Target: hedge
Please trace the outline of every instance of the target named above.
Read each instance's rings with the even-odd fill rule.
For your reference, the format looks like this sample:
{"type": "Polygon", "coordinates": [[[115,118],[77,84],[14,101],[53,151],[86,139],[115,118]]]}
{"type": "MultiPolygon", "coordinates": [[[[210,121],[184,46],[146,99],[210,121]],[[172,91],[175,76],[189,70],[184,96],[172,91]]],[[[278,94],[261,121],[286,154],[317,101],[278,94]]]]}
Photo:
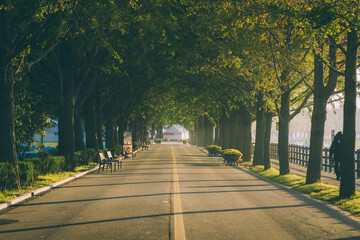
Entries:
{"type": "Polygon", "coordinates": [[[1,191],[15,189],[17,188],[17,183],[16,185],[17,180],[16,179],[16,175],[13,167],[12,164],[8,163],[0,163],[0,189],[1,191]]]}
{"type": "MultiPolygon", "coordinates": [[[[52,156],[47,152],[39,152],[36,158],[30,158],[18,163],[19,175],[20,182],[21,186],[28,186],[34,183],[37,179],[39,175],[44,175],[50,173],[57,173],[61,172],[65,170],[66,162],[64,156],[52,156]]],[[[8,163],[0,163],[0,191],[17,189],[17,178],[12,164],[8,163]]],[[[93,149],[85,149],[87,150],[76,152],[75,155],[75,162],[77,166],[82,165],[87,165],[91,162],[95,162],[97,159],[97,151],[93,149]]]]}

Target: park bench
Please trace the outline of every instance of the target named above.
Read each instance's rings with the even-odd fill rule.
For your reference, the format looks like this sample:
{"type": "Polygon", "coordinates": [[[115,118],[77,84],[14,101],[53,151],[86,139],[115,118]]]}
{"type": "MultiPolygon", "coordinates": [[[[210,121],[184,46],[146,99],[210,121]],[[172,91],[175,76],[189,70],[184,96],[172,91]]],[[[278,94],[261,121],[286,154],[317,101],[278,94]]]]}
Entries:
{"type": "MultiPolygon", "coordinates": [[[[118,170],[121,169],[122,169],[122,158],[114,158],[112,155],[111,151],[107,151],[108,160],[116,163],[117,162],[118,164],[118,170]]],[[[115,170],[116,168],[116,164],[115,165],[115,170]]]]}
{"type": "Polygon", "coordinates": [[[135,152],[129,153],[127,151],[125,147],[124,150],[124,157],[126,158],[130,158],[131,155],[132,160],[135,156],[136,158],[136,153],[135,152]]]}
{"type": "MultiPolygon", "coordinates": [[[[103,154],[102,152],[98,154],[99,158],[99,168],[98,172],[100,172],[101,165],[103,167],[102,171],[104,171],[104,168],[106,164],[107,169],[109,165],[111,168],[111,172],[112,174],[113,164],[116,162],[107,160],[104,154],[104,152],[103,154]]],[[[113,171],[116,171],[116,167],[115,170],[113,171]]]]}
{"type": "Polygon", "coordinates": [[[143,144],[142,142],[142,152],[144,149],[147,150],[149,149],[149,145],[144,142],[143,144]]]}

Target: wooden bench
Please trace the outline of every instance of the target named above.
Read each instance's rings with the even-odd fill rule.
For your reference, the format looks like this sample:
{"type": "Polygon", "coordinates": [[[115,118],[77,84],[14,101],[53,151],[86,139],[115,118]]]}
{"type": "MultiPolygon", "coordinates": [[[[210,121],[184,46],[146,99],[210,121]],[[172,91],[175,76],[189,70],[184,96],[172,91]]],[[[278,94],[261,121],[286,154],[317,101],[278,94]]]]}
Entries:
{"type": "Polygon", "coordinates": [[[126,148],[124,148],[124,157],[126,158],[130,158],[130,155],[133,160],[135,156],[136,158],[136,153],[135,152],[129,153],[126,151],[126,148]]]}
{"type": "MultiPolygon", "coordinates": [[[[108,160],[116,163],[117,162],[118,164],[118,170],[121,169],[122,169],[122,158],[114,158],[112,155],[111,151],[107,151],[108,160]]],[[[115,170],[116,168],[116,164],[115,165],[115,170]]]]}
{"type": "Polygon", "coordinates": [[[148,145],[145,143],[143,143],[142,146],[142,152],[144,149],[147,150],[149,149],[149,145],[148,145]]]}
{"type": "MultiPolygon", "coordinates": [[[[99,158],[99,167],[98,172],[100,172],[100,169],[102,165],[103,167],[102,171],[104,171],[105,164],[108,168],[109,165],[111,168],[111,172],[112,174],[113,164],[114,163],[116,162],[107,160],[104,154],[104,152],[103,154],[102,152],[98,154],[99,158]]],[[[116,167],[115,170],[113,171],[116,171],[116,167]]]]}

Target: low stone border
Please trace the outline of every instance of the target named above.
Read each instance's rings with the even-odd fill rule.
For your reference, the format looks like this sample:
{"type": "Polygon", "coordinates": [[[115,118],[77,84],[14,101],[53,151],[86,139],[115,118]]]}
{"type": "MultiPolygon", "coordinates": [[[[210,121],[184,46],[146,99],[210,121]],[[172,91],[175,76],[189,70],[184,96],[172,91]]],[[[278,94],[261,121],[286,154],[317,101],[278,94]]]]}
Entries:
{"type": "Polygon", "coordinates": [[[89,170],[82,172],[70,177],[60,181],[54,183],[44,187],[34,190],[19,197],[13,199],[5,203],[1,204],[0,205],[0,210],[2,210],[8,207],[16,204],[44,192],[49,190],[60,185],[64,184],[77,178],[79,178],[98,169],[98,166],[89,170]]]}
{"type": "MultiPolygon", "coordinates": [[[[0,210],[2,210],[6,208],[16,204],[44,192],[73,180],[77,178],[79,178],[89,173],[96,171],[99,167],[97,166],[91,169],[77,174],[68,178],[54,183],[44,187],[34,190],[19,197],[13,199],[7,202],[0,204],[0,210]]],[[[139,149],[134,152],[135,154],[141,150],[139,149]]]]}

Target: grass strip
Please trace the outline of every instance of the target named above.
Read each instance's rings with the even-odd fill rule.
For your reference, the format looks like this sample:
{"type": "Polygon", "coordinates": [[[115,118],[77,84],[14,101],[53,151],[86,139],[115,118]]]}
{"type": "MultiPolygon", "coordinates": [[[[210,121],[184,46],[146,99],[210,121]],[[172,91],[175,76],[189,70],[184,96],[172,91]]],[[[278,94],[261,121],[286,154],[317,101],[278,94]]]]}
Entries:
{"type": "Polygon", "coordinates": [[[88,165],[84,165],[76,167],[74,171],[67,171],[56,173],[43,175],[39,175],[37,180],[31,185],[25,187],[20,190],[2,191],[0,193],[0,203],[4,203],[22,195],[26,193],[30,192],[39,188],[44,187],[56,182],[60,181],[84,171],[94,168],[94,167],[99,164],[95,163],[91,163],[88,165]]]}
{"type": "Polygon", "coordinates": [[[356,191],[355,195],[350,198],[340,200],[339,195],[339,187],[329,184],[321,182],[310,184],[305,184],[306,177],[299,175],[290,173],[285,175],[279,175],[279,169],[275,168],[271,168],[266,170],[265,171],[263,166],[251,166],[248,162],[240,165],[245,167],[251,171],[271,180],[291,188],[302,193],[308,194],[312,197],[316,199],[323,200],[336,205],[342,209],[349,212],[354,215],[360,216],[360,192],[356,191]]]}

